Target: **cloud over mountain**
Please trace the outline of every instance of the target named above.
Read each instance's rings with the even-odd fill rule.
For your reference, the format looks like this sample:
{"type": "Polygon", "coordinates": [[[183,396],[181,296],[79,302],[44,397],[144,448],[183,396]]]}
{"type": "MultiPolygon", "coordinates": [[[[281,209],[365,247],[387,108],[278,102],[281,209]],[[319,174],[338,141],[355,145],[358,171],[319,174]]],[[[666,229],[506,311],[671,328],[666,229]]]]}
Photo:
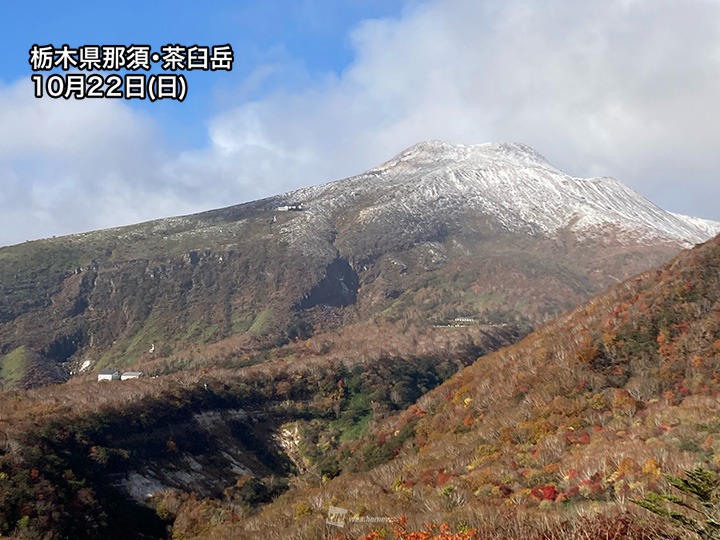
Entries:
{"type": "MultiPolygon", "coordinates": [[[[714,203],[720,193],[715,177],[720,165],[716,150],[720,137],[720,109],[714,105],[720,92],[720,37],[718,31],[720,4],[702,0],[686,2],[592,1],[570,5],[562,1],[511,0],[476,3],[459,0],[409,2],[400,17],[364,21],[350,36],[355,58],[341,74],[307,74],[299,88],[288,82],[252,101],[233,102],[208,121],[208,146],[179,152],[164,147],[158,123],[121,103],[35,102],[20,84],[0,89],[0,112],[6,136],[0,139],[2,231],[0,245],[30,237],[68,232],[215,207],[357,173],[421,139],[442,139],[454,142],[520,141],[535,147],[560,168],[578,176],[613,175],[669,210],[719,219],[714,203]],[[61,157],[57,156],[62,144],[73,147],[61,157]]],[[[284,65],[258,66],[252,77],[284,70],[284,65]]],[[[290,58],[295,81],[300,63],[290,58]]]]}

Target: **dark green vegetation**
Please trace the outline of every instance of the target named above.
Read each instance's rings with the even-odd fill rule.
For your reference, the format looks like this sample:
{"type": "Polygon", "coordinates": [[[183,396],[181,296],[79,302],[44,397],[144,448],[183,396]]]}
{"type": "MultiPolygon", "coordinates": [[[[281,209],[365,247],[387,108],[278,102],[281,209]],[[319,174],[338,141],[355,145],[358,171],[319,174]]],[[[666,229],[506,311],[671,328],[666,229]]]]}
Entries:
{"type": "Polygon", "coordinates": [[[720,538],[720,500],[718,496],[718,490],[720,486],[720,479],[717,473],[705,469],[700,466],[684,473],[685,478],[669,475],[665,478],[674,491],[665,493],[651,492],[643,499],[634,502],[650,511],[667,519],[674,524],[699,536],[704,540],[715,540],[720,538]]]}

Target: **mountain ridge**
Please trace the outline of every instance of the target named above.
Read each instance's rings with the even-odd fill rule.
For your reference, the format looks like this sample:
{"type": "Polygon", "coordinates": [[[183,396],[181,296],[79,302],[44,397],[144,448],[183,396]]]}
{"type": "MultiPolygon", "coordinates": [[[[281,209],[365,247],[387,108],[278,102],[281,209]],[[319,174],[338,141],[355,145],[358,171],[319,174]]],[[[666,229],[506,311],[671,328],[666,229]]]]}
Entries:
{"type": "MultiPolygon", "coordinates": [[[[272,211],[289,201],[312,199],[327,194],[339,199],[338,203],[343,204],[347,198],[334,193],[343,187],[363,187],[364,180],[370,182],[373,188],[381,187],[382,183],[371,180],[386,173],[395,173],[384,180],[389,182],[403,180],[402,173],[423,174],[444,172],[455,175],[456,184],[462,193],[470,191],[470,186],[462,186],[463,182],[480,182],[480,187],[487,188],[498,186],[509,188],[515,196],[521,192],[511,187],[522,177],[517,175],[524,167],[544,172],[557,177],[554,184],[544,186],[562,195],[562,189],[558,189],[557,180],[563,181],[565,188],[572,188],[566,196],[567,200],[577,203],[584,202],[586,207],[600,202],[586,200],[588,196],[611,202],[612,196],[624,195],[635,201],[644,200],[643,209],[652,214],[663,226],[676,230],[656,231],[656,238],[664,231],[667,239],[683,242],[685,247],[702,242],[720,232],[720,221],[665,211],[614,177],[575,177],[561,172],[536,150],[523,143],[502,143],[454,144],[439,140],[429,140],[412,145],[392,158],[360,174],[322,184],[304,187],[252,201],[175,217],[161,218],[135,224],[70,234],[58,238],[83,238],[99,232],[120,232],[142,225],[156,225],[159,229],[164,224],[171,225],[192,218],[203,218],[209,221],[220,221],[228,214],[241,210],[272,211]],[[497,173],[492,176],[487,174],[474,177],[457,173],[460,164],[467,164],[472,170],[497,173]],[[514,177],[497,165],[514,166],[514,177]],[[431,165],[449,163],[441,170],[431,165]]],[[[598,215],[580,215],[561,218],[550,218],[548,222],[532,223],[538,228],[538,232],[553,233],[576,217],[581,223],[594,224],[598,215]]],[[[547,183],[548,177],[535,176],[529,179],[547,183]]],[[[492,210],[497,201],[489,201],[483,210],[492,210]]],[[[599,221],[603,223],[615,223],[607,217],[599,221]]],[[[630,218],[631,213],[620,213],[620,217],[630,218]]],[[[521,215],[525,209],[516,206],[521,215]]],[[[358,193],[351,188],[352,196],[358,193]]],[[[524,181],[522,187],[527,187],[528,183],[524,181]]],[[[576,211],[584,208],[572,208],[576,211]]],[[[507,200],[501,202],[508,205],[507,200]]]]}
{"type": "Polygon", "coordinates": [[[408,319],[421,324],[435,324],[465,316],[486,324],[507,323],[526,327],[540,324],[614,282],[664,262],[683,247],[708,237],[720,224],[667,213],[615,180],[576,179],[557,170],[529,146],[514,144],[455,145],[432,140],[410,147],[379,167],[350,178],[217,210],[0,248],[0,360],[9,356],[19,365],[17,350],[24,346],[76,371],[83,365],[100,368],[115,364],[128,367],[143,359],[153,343],[169,356],[191,347],[237,336],[264,349],[356,321],[408,319]]]}

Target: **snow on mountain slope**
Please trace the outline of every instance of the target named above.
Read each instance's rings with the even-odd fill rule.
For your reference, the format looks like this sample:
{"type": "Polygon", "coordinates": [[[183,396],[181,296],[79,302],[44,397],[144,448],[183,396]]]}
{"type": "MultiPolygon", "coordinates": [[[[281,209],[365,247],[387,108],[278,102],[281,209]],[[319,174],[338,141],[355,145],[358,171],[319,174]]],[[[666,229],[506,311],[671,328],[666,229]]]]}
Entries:
{"type": "Polygon", "coordinates": [[[666,240],[686,247],[706,240],[720,232],[720,222],[666,212],[614,178],[576,178],[559,171],[530,147],[520,144],[492,143],[472,145],[456,145],[434,140],[414,145],[387,162],[363,174],[326,185],[302,189],[285,195],[282,200],[303,200],[307,209],[303,219],[294,223],[291,228],[302,227],[302,221],[327,224],[337,212],[361,205],[357,219],[363,226],[381,220],[398,225],[406,218],[421,216],[430,212],[452,214],[470,209],[497,219],[507,230],[554,236],[566,228],[582,237],[604,235],[611,229],[621,242],[636,242],[666,240]]]}

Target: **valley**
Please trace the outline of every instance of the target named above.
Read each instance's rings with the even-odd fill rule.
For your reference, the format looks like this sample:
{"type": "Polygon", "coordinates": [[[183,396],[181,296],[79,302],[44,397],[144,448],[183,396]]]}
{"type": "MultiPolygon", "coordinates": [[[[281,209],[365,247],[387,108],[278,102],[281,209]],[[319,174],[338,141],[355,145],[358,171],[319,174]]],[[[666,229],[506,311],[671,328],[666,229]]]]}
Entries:
{"type": "Polygon", "coordinates": [[[356,516],[400,518],[408,536],[431,520],[469,538],[597,538],[615,523],[627,538],[651,538],[663,525],[632,509],[631,501],[663,486],[662,473],[676,473],[701,461],[715,468],[718,342],[718,223],[665,212],[612,178],[578,179],[560,172],[527,146],[515,144],[455,145],[433,141],[415,145],[386,163],[355,177],[210,212],[0,248],[0,534],[28,538],[258,538],[383,538],[405,534],[365,519],[338,528],[325,522],[330,506],[348,509],[356,516]],[[108,368],[144,373],[134,380],[97,382],[97,371],[108,368]]]}

